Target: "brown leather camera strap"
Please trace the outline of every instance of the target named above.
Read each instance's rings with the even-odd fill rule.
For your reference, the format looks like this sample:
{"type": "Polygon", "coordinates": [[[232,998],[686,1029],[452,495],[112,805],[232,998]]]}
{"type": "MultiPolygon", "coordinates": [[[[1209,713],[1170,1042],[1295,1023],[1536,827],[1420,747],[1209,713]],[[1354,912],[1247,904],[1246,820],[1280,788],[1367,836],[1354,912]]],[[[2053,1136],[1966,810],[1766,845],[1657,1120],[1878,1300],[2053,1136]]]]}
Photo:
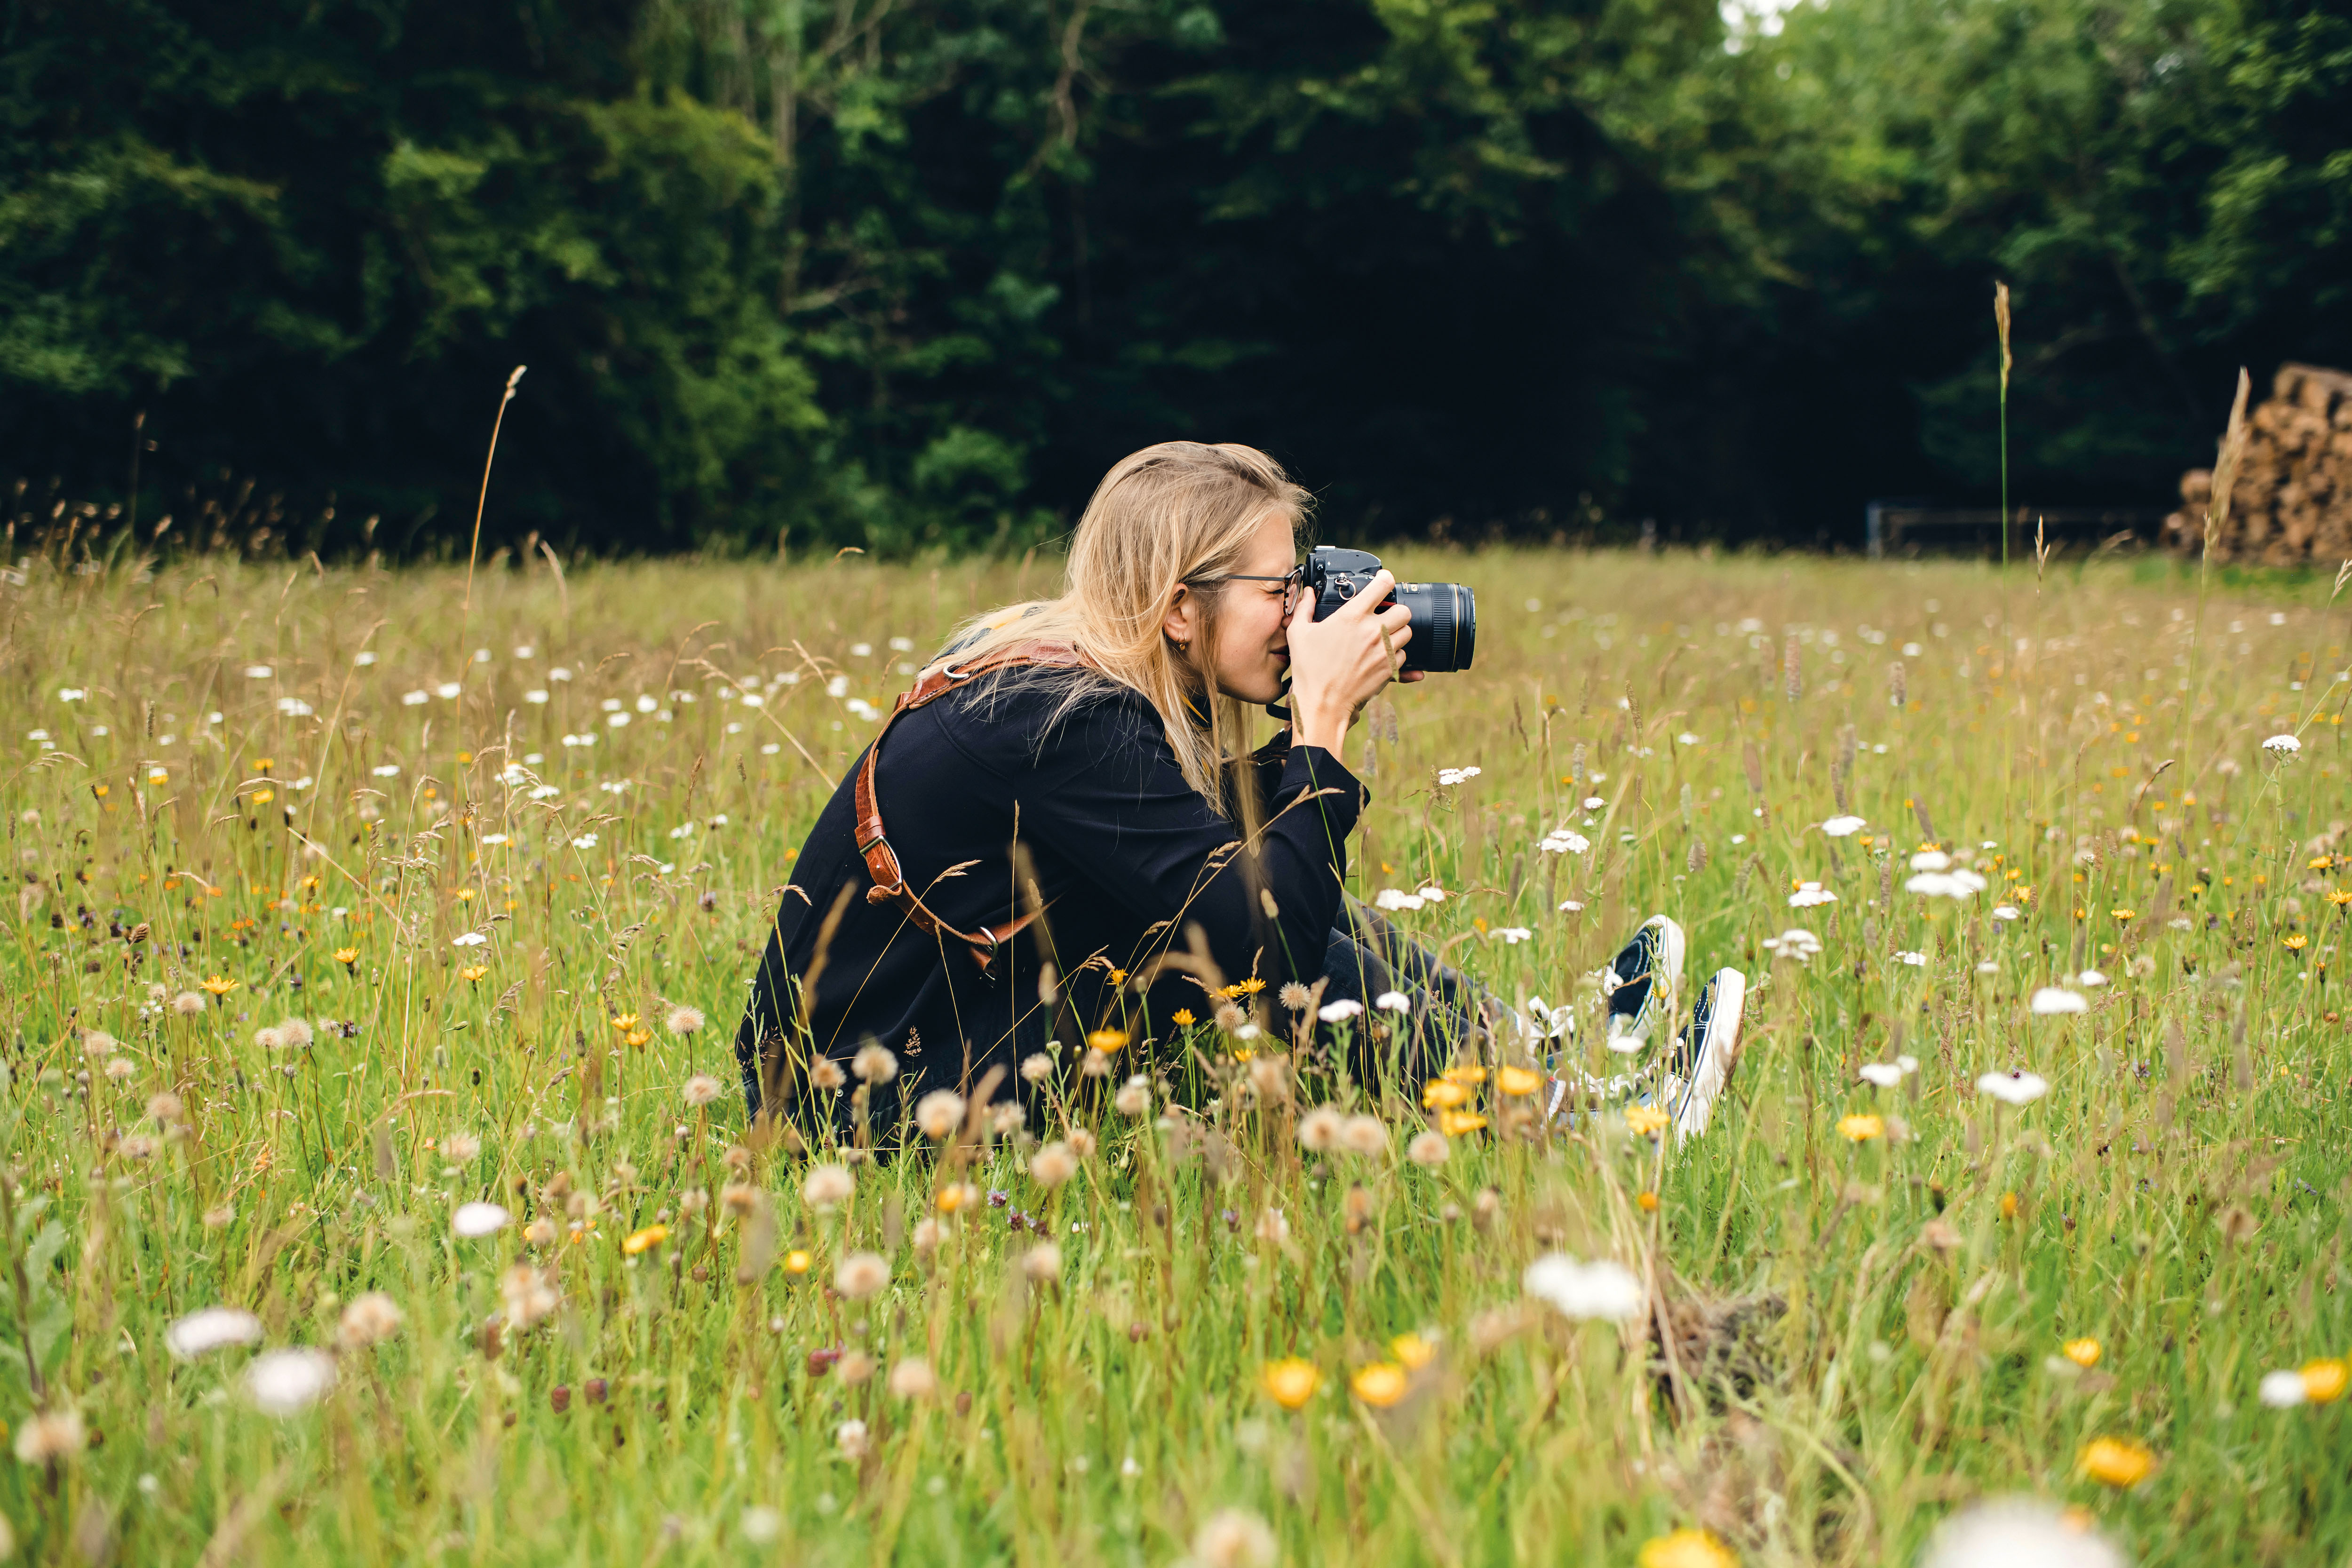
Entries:
{"type": "Polygon", "coordinates": [[[866,895],[869,904],[895,903],[916,927],[939,941],[961,942],[983,973],[988,973],[997,950],[1044,911],[1041,906],[1008,921],[965,932],[940,919],[908,885],[903,868],[887,838],[879,808],[876,783],[879,749],[896,719],[968,684],[981,675],[1032,666],[1064,668],[1091,667],[1092,661],[1066,644],[1038,642],[1009,646],[961,667],[951,656],[927,668],[910,689],[900,696],[866,752],[856,779],[856,846],[874,883],[866,895]]]}

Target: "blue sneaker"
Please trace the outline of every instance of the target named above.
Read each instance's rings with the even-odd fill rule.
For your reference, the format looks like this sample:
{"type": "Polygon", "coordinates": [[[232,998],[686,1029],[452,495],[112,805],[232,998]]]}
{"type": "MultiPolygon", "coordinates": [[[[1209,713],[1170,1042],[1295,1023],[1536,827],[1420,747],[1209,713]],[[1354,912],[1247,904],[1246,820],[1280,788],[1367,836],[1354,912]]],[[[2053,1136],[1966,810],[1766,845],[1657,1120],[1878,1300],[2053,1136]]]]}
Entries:
{"type": "Polygon", "coordinates": [[[1741,972],[1727,968],[1719,971],[1702,987],[1694,1004],[1692,1017],[1676,1040],[1669,1078],[1669,1100],[1679,1142],[1706,1132],[1714,1105],[1724,1089],[1738,1052],[1747,980],[1741,972]]]}
{"type": "Polygon", "coordinates": [[[1611,1050],[1627,1055],[1640,1051],[1671,1017],[1682,974],[1686,939],[1680,925],[1661,913],[1649,918],[1611,963],[1600,972],[1601,987],[1607,1005],[1605,1043],[1611,1050]]]}

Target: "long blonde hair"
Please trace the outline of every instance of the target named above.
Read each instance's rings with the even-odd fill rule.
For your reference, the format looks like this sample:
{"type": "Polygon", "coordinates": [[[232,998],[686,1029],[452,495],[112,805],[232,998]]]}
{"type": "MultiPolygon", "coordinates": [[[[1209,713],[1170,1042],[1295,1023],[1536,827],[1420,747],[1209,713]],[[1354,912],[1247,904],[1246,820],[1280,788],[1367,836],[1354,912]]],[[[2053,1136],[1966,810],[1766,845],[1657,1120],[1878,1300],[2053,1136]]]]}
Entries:
{"type": "Polygon", "coordinates": [[[1095,669],[1055,676],[1068,685],[1060,714],[1106,680],[1142,694],[1159,714],[1185,779],[1221,814],[1228,811],[1222,775],[1250,733],[1244,705],[1218,690],[1210,674],[1225,577],[1240,569],[1257,530],[1270,513],[1283,517],[1296,540],[1306,527],[1312,497],[1267,456],[1247,446],[1173,441],[1145,447],[1115,464],[1098,485],[1073,534],[1060,596],[993,611],[963,626],[951,645],[957,664],[970,663],[1000,648],[1038,641],[1067,644],[1086,656],[1095,669]],[[1189,648],[1179,648],[1162,632],[1163,618],[1181,584],[1201,606],[1200,628],[1189,648]]]}

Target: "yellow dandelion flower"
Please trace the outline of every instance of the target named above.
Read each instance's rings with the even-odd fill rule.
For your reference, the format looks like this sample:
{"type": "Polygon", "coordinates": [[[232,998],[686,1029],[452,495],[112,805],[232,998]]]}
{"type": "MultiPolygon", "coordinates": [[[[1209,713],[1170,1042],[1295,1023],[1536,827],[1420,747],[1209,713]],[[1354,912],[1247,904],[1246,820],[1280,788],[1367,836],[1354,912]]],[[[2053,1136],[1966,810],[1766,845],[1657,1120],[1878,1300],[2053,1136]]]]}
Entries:
{"type": "Polygon", "coordinates": [[[625,1238],[622,1245],[625,1254],[633,1257],[640,1255],[663,1242],[669,1236],[667,1225],[657,1223],[636,1230],[625,1238]]]}
{"type": "Polygon", "coordinates": [[[2342,907],[2352,903],[2352,889],[2337,889],[2329,890],[2326,896],[2330,903],[2338,907],[2342,907]]]}
{"type": "Polygon", "coordinates": [[[2154,1455],[2143,1445],[2132,1439],[2102,1436],[2085,1446],[2079,1456],[2078,1468],[2083,1474],[2107,1486],[2122,1489],[2137,1486],[2153,1470],[2154,1455]]]}
{"type": "Polygon", "coordinates": [[[249,798],[254,805],[258,805],[269,804],[274,798],[274,791],[267,787],[254,790],[249,798]]]}
{"type": "Polygon", "coordinates": [[[1108,973],[1108,981],[1114,985],[1124,984],[1128,977],[1128,971],[1118,968],[1112,968],[1108,973]]]}
{"type": "Polygon", "coordinates": [[[1645,1542],[1637,1557],[1638,1568],[1737,1568],[1738,1558],[1716,1535],[1703,1529],[1686,1527],[1645,1542]]]}
{"type": "Polygon", "coordinates": [[[639,1022],[639,1016],[634,1013],[626,1013],[614,1016],[610,1021],[614,1027],[625,1033],[636,1027],[639,1022]]]}
{"type": "Polygon", "coordinates": [[[640,1027],[630,1030],[625,1037],[625,1043],[632,1047],[641,1048],[648,1043],[652,1037],[650,1029],[640,1027]]]}
{"type": "Polygon", "coordinates": [[[1321,1386],[1321,1373],[1313,1363],[1298,1357],[1289,1357],[1266,1363],[1261,1371],[1260,1383],[1266,1394],[1285,1409],[1295,1411],[1302,1407],[1321,1386]]]}
{"type": "Polygon", "coordinates": [[[1403,1397],[1407,1388],[1407,1375],[1403,1368],[1392,1363],[1375,1363],[1359,1369],[1350,1379],[1350,1387],[1356,1397],[1374,1408],[1384,1409],[1393,1406],[1403,1397]]]}
{"type": "Polygon", "coordinates": [[[1476,1086],[1486,1081],[1486,1070],[1483,1066],[1475,1064],[1455,1065],[1444,1070],[1442,1076],[1449,1081],[1465,1086],[1476,1086]]]}
{"type": "Polygon", "coordinates": [[[2100,1342],[2094,1338],[2083,1337],[2065,1342],[2063,1346],[2063,1352],[2067,1360],[2081,1367],[2087,1369],[2095,1366],[2104,1352],[2100,1342]]]}
{"type": "Polygon", "coordinates": [[[1197,1021],[1194,1014],[1189,1009],[1178,1009],[1171,1016],[1171,1020],[1179,1028],[1191,1028],[1197,1021]]]}
{"type": "Polygon", "coordinates": [[[2323,855],[2310,859],[2308,863],[2308,868],[2315,871],[2326,871],[2333,868],[2336,863],[2334,857],[2323,855]]]}
{"type": "Polygon", "coordinates": [[[1880,1138],[1885,1134],[1884,1120],[1876,1114],[1854,1113],[1842,1117],[1836,1124],[1837,1131],[1849,1141],[1858,1143],[1880,1138]]]}
{"type": "Polygon", "coordinates": [[[1637,1136],[1654,1137],[1664,1130],[1670,1119],[1664,1109],[1652,1105],[1633,1105],[1624,1110],[1624,1121],[1629,1131],[1637,1136]]]}
{"type": "Polygon", "coordinates": [[[477,896],[476,889],[469,888],[464,888],[457,890],[455,897],[459,902],[471,902],[477,896]]]}
{"type": "Polygon", "coordinates": [[[468,983],[478,983],[489,973],[488,965],[472,965],[460,970],[460,977],[468,983]]]}
{"type": "Polygon", "coordinates": [[[1465,1104],[1471,1098],[1470,1091],[1458,1083],[1442,1078],[1428,1081],[1424,1088],[1423,1103],[1425,1109],[1453,1110],[1465,1104]]]}
{"type": "Polygon", "coordinates": [[[2017,1194],[2013,1191],[2007,1191],[2002,1194],[1999,1203],[2000,1215],[2003,1220],[2015,1219],[2020,1208],[2020,1201],[2017,1194]]]}
{"type": "Polygon", "coordinates": [[[1475,1112],[1457,1110],[1441,1110],[1438,1121],[1439,1130],[1448,1137],[1459,1137],[1483,1130],[1487,1124],[1486,1117],[1475,1112]]]}
{"type": "Polygon", "coordinates": [[[2332,1403],[2345,1394],[2352,1372],[2345,1360],[2337,1358],[2322,1358],[2308,1362],[2300,1370],[2306,1401],[2315,1404],[2332,1403]]]}
{"type": "Polygon", "coordinates": [[[1395,1361],[1409,1371],[1417,1371],[1428,1365],[1434,1360],[1437,1351],[1435,1343],[1417,1333],[1408,1332],[1393,1338],[1387,1348],[1395,1361]]]}
{"type": "Polygon", "coordinates": [[[1505,1066],[1499,1069],[1496,1079],[1497,1087],[1504,1095],[1517,1097],[1534,1094],[1541,1088],[1544,1079],[1540,1074],[1530,1069],[1516,1066],[1505,1066]]]}
{"type": "Polygon", "coordinates": [[[1644,1213],[1654,1213],[1659,1205],[1659,1200],[1655,1192],[1644,1191],[1638,1194],[1636,1200],[1637,1205],[1644,1213]]]}
{"type": "Polygon", "coordinates": [[[1115,1055],[1129,1043],[1129,1036],[1123,1030],[1107,1027],[1095,1030],[1087,1036],[1087,1044],[1092,1049],[1100,1051],[1107,1056],[1115,1055]]]}
{"type": "Polygon", "coordinates": [[[343,964],[348,968],[355,965],[360,951],[354,946],[346,946],[335,950],[331,955],[334,962],[343,964]]]}
{"type": "Polygon", "coordinates": [[[214,974],[202,982],[200,988],[216,997],[221,997],[236,988],[239,984],[236,979],[214,974]]]}
{"type": "Polygon", "coordinates": [[[2113,908],[2110,912],[2113,919],[2119,922],[2126,923],[2136,918],[2136,911],[2128,908],[2113,908]]]}
{"type": "Polygon", "coordinates": [[[813,1266],[812,1253],[803,1249],[793,1249],[786,1254],[783,1263],[786,1273],[794,1276],[805,1276],[813,1266]]]}
{"type": "Polygon", "coordinates": [[[163,767],[154,767],[150,769],[147,777],[149,784],[156,785],[166,784],[169,781],[169,773],[163,767]]]}
{"type": "Polygon", "coordinates": [[[2297,932],[2283,938],[2283,945],[2291,951],[2303,951],[2308,944],[2308,938],[2305,933],[2297,932]]]}

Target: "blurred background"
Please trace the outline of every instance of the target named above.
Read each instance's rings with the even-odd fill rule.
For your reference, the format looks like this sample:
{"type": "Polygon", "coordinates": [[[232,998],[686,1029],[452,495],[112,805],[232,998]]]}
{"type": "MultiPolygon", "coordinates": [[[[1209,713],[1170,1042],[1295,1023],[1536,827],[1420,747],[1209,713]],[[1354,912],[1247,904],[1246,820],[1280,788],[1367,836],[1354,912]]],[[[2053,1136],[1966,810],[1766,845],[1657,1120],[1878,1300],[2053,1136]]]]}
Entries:
{"type": "Polygon", "coordinates": [[[1685,0],[11,0],[0,19],[0,474],[28,517],[68,497],[173,518],[184,541],[239,519],[298,550],[464,555],[490,420],[511,366],[530,367],[505,422],[484,538],[626,553],[684,548],[1024,548],[1066,528],[1112,459],[1173,436],[1263,445],[1324,497],[1324,538],[1706,540],[1857,547],[1874,498],[1984,505],[1999,496],[1993,283],[2013,289],[2012,495],[2044,506],[2168,508],[2184,468],[2210,462],[2240,364],[2263,386],[2282,361],[2352,364],[2352,0],[1835,0],[1765,13],[1685,0]]]}

